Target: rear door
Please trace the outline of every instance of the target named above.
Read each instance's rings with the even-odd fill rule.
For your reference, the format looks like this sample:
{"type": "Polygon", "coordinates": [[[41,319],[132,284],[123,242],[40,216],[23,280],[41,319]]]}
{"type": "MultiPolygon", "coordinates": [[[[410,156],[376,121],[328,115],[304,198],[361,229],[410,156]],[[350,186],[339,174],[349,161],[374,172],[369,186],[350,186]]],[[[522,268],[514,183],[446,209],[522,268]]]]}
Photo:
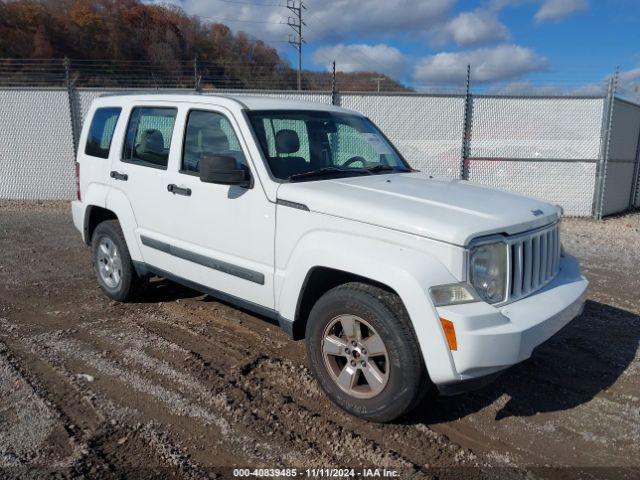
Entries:
{"type": "MultiPolygon", "coordinates": [[[[124,193],[133,211],[137,226],[136,239],[140,243],[140,236],[145,234],[153,236],[160,235],[170,227],[171,221],[164,210],[161,202],[166,198],[167,172],[178,109],[175,104],[159,102],[152,105],[142,103],[133,105],[122,112],[128,118],[123,142],[118,156],[111,165],[112,188],[124,193]]],[[[142,258],[148,263],[148,249],[141,245],[142,258]]],[[[156,265],[161,268],[168,265],[156,265]]]]}
{"type": "Polygon", "coordinates": [[[112,148],[116,126],[121,115],[122,108],[118,106],[99,106],[89,112],[90,123],[86,131],[86,138],[84,142],[81,141],[77,160],[80,166],[80,185],[81,191],[87,193],[88,186],[92,186],[91,198],[85,199],[98,204],[103,207],[105,206],[106,193],[111,183],[110,175],[111,163],[116,156],[112,156],[112,151],[118,148],[112,148]]]}

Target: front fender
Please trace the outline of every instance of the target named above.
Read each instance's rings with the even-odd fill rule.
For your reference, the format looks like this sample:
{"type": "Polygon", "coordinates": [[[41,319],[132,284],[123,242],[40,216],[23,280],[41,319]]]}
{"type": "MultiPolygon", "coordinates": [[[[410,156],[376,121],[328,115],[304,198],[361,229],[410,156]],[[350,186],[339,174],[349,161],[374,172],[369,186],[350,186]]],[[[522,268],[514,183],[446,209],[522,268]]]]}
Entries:
{"type": "Polygon", "coordinates": [[[287,262],[285,271],[276,273],[282,280],[277,307],[281,316],[287,319],[295,319],[297,305],[308,273],[315,267],[326,267],[358,275],[386,285],[400,296],[410,317],[431,379],[436,383],[456,380],[460,378],[455,370],[452,359],[436,309],[432,304],[427,291],[430,286],[451,283],[458,281],[446,267],[432,254],[423,251],[415,250],[390,242],[338,232],[314,231],[300,239],[287,262]]]}

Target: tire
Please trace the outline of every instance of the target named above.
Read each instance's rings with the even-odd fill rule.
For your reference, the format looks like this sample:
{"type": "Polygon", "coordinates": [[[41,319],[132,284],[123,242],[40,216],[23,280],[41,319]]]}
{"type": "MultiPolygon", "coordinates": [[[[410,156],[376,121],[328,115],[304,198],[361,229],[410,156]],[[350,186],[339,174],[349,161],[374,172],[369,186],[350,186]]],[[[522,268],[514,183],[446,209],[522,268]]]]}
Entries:
{"type": "Polygon", "coordinates": [[[109,220],[101,223],[95,228],[92,239],[93,265],[100,287],[109,298],[121,302],[126,302],[132,300],[139,289],[141,281],[136,272],[131,259],[122,230],[117,220],[109,220]],[[111,264],[107,259],[111,257],[111,264]]]}
{"type": "Polygon", "coordinates": [[[388,422],[404,415],[414,408],[432,387],[410,319],[399,297],[378,287],[360,283],[349,283],[334,288],[323,295],[312,308],[306,327],[306,342],[310,368],[314,376],[332,401],[349,413],[367,420],[379,422],[388,422]],[[360,327],[361,339],[356,341],[358,328],[351,328],[352,322],[360,327]]]}

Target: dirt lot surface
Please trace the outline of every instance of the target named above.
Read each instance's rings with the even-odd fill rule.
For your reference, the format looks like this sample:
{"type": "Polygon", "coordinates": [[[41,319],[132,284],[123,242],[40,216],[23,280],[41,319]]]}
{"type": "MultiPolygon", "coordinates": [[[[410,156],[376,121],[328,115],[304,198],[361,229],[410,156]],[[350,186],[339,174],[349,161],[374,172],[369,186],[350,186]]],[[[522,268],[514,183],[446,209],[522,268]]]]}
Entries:
{"type": "Polygon", "coordinates": [[[585,313],[535,352],[531,359],[509,370],[491,386],[463,396],[438,398],[425,403],[407,418],[388,426],[368,423],[346,415],[323,396],[306,367],[304,343],[292,341],[272,323],[170,283],[157,280],[137,303],[121,304],[108,300],[99,290],[91,268],[89,252],[72,226],[67,204],[1,202],[0,207],[0,477],[26,475],[37,477],[54,472],[61,477],[89,477],[160,476],[164,478],[232,477],[231,467],[384,467],[395,469],[404,477],[475,478],[640,478],[640,212],[597,222],[569,219],[564,222],[564,244],[580,258],[591,284],[585,313]]]}

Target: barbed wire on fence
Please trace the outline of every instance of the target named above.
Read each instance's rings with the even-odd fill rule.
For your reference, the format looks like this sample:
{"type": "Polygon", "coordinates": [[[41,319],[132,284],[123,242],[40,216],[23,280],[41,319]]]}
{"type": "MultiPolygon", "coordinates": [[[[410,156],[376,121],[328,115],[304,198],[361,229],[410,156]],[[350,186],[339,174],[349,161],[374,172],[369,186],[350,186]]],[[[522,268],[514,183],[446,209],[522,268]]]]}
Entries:
{"type": "MultiPolygon", "coordinates": [[[[266,63],[249,64],[237,61],[211,62],[195,59],[191,61],[178,61],[160,64],[141,60],[82,60],[58,59],[0,59],[0,87],[64,87],[69,80],[77,87],[132,88],[151,88],[240,89],[293,90],[297,88],[296,71],[282,64],[266,63]]],[[[333,87],[343,90],[376,90],[381,87],[389,91],[410,91],[385,75],[380,83],[380,74],[364,72],[337,72],[335,80],[331,72],[303,71],[303,90],[331,91],[333,87]]]]}
{"type": "MultiPolygon", "coordinates": [[[[227,60],[223,62],[214,62],[198,59],[156,63],[147,60],[79,59],[6,59],[0,59],[0,87],[67,87],[69,81],[74,87],[87,88],[120,88],[161,89],[176,88],[202,90],[297,90],[296,71],[285,64],[227,60]]],[[[376,72],[340,72],[339,65],[334,79],[332,72],[304,70],[302,74],[302,89],[306,91],[331,91],[392,92],[438,94],[465,94],[465,81],[453,78],[429,82],[414,80],[407,86],[389,77],[376,72]]],[[[560,77],[551,73],[546,81],[538,79],[534,82],[516,79],[491,82],[475,82],[472,68],[471,81],[473,92],[477,94],[551,96],[605,96],[607,79],[598,82],[588,81],[580,82],[581,76],[560,77]]],[[[632,100],[639,100],[640,94],[635,84],[621,84],[619,93],[632,100]]],[[[483,74],[491,73],[484,69],[483,74]]]]}

